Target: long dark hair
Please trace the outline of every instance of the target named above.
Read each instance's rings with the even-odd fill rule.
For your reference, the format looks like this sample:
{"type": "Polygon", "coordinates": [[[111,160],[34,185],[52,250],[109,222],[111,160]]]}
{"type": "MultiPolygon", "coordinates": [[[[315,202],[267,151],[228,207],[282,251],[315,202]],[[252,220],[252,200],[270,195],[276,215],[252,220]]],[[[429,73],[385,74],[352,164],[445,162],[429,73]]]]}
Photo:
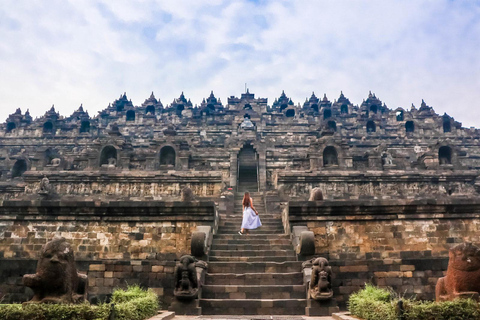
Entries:
{"type": "Polygon", "coordinates": [[[242,203],[244,207],[250,207],[251,200],[250,199],[250,195],[248,191],[246,193],[245,191],[244,197],[242,203]]]}

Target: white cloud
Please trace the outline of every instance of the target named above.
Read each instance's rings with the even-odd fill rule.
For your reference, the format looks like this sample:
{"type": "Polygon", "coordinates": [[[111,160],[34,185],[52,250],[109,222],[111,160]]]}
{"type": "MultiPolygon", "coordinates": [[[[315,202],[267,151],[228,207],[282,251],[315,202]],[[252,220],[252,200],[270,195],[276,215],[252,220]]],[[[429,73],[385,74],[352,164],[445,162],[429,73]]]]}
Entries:
{"type": "Polygon", "coordinates": [[[360,104],[370,89],[390,107],[419,105],[422,98],[439,113],[447,112],[467,126],[480,126],[480,108],[476,107],[480,97],[480,40],[480,7],[475,2],[429,1],[268,1],[257,3],[246,1],[114,1],[49,1],[47,6],[42,2],[3,0],[0,10],[0,119],[4,119],[18,107],[29,108],[34,116],[42,115],[53,103],[63,115],[68,115],[82,103],[93,116],[125,91],[137,106],[154,91],[164,104],[169,103],[182,91],[197,104],[212,91],[225,102],[228,96],[241,94],[245,82],[257,96],[268,97],[271,103],[283,90],[297,103],[302,103],[314,90],[319,97],[325,92],[331,100],[337,98],[341,89],[354,104],[360,104]]]}

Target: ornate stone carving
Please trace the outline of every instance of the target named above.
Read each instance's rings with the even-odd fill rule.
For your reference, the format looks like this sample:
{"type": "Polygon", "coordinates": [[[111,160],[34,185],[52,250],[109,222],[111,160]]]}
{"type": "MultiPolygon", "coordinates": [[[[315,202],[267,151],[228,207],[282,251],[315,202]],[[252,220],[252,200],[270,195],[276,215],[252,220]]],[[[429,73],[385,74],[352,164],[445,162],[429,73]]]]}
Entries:
{"type": "Polygon", "coordinates": [[[87,288],[87,276],[82,274],[78,274],[75,266],[74,255],[73,251],[69,243],[63,238],[55,238],[43,246],[41,252],[41,256],[38,262],[36,274],[30,274],[24,275],[23,280],[24,285],[31,288],[34,292],[34,296],[28,303],[78,303],[84,301],[86,297],[87,288]]]}
{"type": "Polygon", "coordinates": [[[333,291],[331,287],[331,280],[332,272],[327,259],[321,257],[313,260],[310,284],[309,285],[309,295],[311,299],[318,300],[330,300],[333,296],[333,291]]]}
{"type": "Polygon", "coordinates": [[[449,261],[446,276],[439,279],[436,286],[436,300],[439,301],[453,300],[457,298],[473,298],[478,300],[480,291],[480,249],[476,246],[469,243],[463,243],[451,248],[449,252],[449,261]]]}
{"type": "Polygon", "coordinates": [[[38,192],[38,194],[43,195],[48,195],[51,191],[51,187],[49,181],[49,179],[44,175],[40,182],[40,189],[38,192]]]}
{"type": "Polygon", "coordinates": [[[195,195],[191,189],[192,188],[186,187],[185,186],[182,190],[182,201],[185,202],[190,202],[195,200],[195,195]]]}
{"type": "Polygon", "coordinates": [[[195,258],[189,255],[183,255],[177,265],[175,271],[175,283],[174,296],[179,300],[192,300],[197,298],[199,289],[196,269],[195,258]]]}

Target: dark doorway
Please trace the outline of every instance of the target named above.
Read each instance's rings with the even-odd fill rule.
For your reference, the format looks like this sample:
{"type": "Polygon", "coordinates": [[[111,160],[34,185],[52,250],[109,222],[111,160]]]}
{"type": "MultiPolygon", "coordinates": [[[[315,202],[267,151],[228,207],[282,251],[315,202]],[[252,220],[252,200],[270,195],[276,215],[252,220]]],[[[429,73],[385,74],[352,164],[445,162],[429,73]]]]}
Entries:
{"type": "Polygon", "coordinates": [[[117,162],[117,151],[115,147],[111,146],[105,146],[102,150],[100,158],[100,166],[104,165],[115,166],[116,166],[117,162]]]}
{"type": "Polygon", "coordinates": [[[20,159],[16,161],[12,169],[12,178],[18,177],[22,176],[25,171],[27,171],[27,164],[25,160],[24,159],[20,159]]]}
{"type": "Polygon", "coordinates": [[[405,124],[405,128],[407,133],[412,132],[414,132],[414,122],[412,121],[407,121],[405,124]]]}
{"type": "Polygon", "coordinates": [[[6,132],[8,133],[15,129],[16,128],[16,124],[13,122],[9,122],[7,125],[6,132]]]}
{"type": "Polygon", "coordinates": [[[330,166],[338,166],[338,156],[336,150],[333,146],[328,146],[324,149],[323,154],[323,164],[325,167],[330,166]]]}
{"type": "Polygon", "coordinates": [[[175,150],[170,146],[166,146],[162,148],[160,152],[160,165],[163,166],[175,166],[175,161],[176,157],[175,150]]]}
{"type": "Polygon", "coordinates": [[[254,192],[258,191],[258,184],[257,169],[258,167],[257,154],[252,145],[248,144],[243,147],[240,151],[238,155],[238,191],[243,192],[247,191],[254,192]]]}
{"type": "Polygon", "coordinates": [[[451,132],[451,126],[450,121],[444,121],[443,124],[443,131],[444,133],[451,132]]]}
{"type": "Polygon", "coordinates": [[[126,121],[135,121],[135,111],[131,110],[130,110],[126,112],[126,121]]]}
{"type": "Polygon", "coordinates": [[[439,160],[439,164],[442,165],[447,165],[452,164],[452,151],[450,147],[446,146],[443,146],[439,148],[439,154],[438,152],[439,160]]]}
{"type": "Polygon", "coordinates": [[[90,122],[86,120],[81,122],[80,133],[88,133],[90,130],[90,122]]]}

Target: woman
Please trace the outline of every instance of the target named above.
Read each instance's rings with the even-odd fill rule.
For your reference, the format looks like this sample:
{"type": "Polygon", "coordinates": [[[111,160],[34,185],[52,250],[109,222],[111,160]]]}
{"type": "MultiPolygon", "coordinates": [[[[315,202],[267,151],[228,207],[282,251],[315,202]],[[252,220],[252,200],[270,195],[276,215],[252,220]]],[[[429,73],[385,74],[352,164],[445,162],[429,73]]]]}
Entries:
{"type": "Polygon", "coordinates": [[[241,235],[249,233],[248,230],[257,228],[262,226],[260,219],[256,210],[253,206],[253,202],[250,196],[249,192],[245,192],[244,197],[242,202],[243,212],[243,218],[241,227],[241,231],[237,232],[241,235]]]}

